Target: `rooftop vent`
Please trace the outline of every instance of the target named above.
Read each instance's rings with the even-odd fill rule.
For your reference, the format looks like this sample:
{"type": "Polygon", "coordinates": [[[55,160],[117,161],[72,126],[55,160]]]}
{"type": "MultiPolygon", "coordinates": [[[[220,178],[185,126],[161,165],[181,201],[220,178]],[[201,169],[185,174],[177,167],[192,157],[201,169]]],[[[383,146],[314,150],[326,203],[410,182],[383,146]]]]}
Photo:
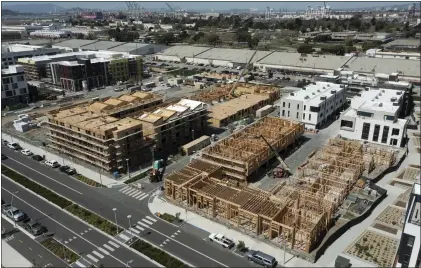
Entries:
{"type": "Polygon", "coordinates": [[[340,85],[340,88],[344,88],[346,86],[344,85],[340,85]]]}
{"type": "Polygon", "coordinates": [[[314,91],[312,94],[313,95],[315,95],[314,91]]]}
{"type": "Polygon", "coordinates": [[[306,90],[305,86],[304,88],[303,86],[302,90],[306,90]]]}
{"type": "Polygon", "coordinates": [[[378,96],[376,96],[375,99],[378,99],[378,96]]]}
{"type": "Polygon", "coordinates": [[[383,103],[379,103],[379,107],[383,107],[383,103]]]}
{"type": "Polygon", "coordinates": [[[391,102],[393,102],[397,101],[397,98],[396,97],[392,97],[391,100],[391,102]]]}
{"type": "Polygon", "coordinates": [[[290,93],[291,96],[295,96],[295,94],[294,93],[290,93]]]}
{"type": "Polygon", "coordinates": [[[320,93],[322,91],[318,90],[316,91],[320,93]]]}
{"type": "Polygon", "coordinates": [[[393,106],[399,106],[399,103],[397,102],[393,102],[393,106]]]}
{"type": "Polygon", "coordinates": [[[316,82],[311,83],[314,85],[316,85],[316,82]]]}
{"type": "Polygon", "coordinates": [[[324,86],[323,89],[326,89],[324,86]]]}
{"type": "Polygon", "coordinates": [[[397,90],[396,95],[401,95],[402,93],[402,91],[398,91],[397,90]]]}
{"type": "Polygon", "coordinates": [[[385,90],[381,90],[381,92],[385,93],[385,90]]]}
{"type": "Polygon", "coordinates": [[[332,90],[331,93],[332,94],[336,94],[336,90],[332,90]]]}
{"type": "Polygon", "coordinates": [[[307,94],[305,97],[305,99],[309,99],[310,98],[307,94]]]}
{"type": "Polygon", "coordinates": [[[321,95],[320,100],[326,100],[326,96],[322,96],[321,95]]]}

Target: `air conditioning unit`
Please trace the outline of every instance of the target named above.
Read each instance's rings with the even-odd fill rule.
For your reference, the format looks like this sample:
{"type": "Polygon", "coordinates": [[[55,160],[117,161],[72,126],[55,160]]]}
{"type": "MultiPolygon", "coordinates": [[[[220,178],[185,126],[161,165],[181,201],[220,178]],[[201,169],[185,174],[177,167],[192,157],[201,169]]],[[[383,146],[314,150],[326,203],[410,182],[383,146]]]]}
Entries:
{"type": "Polygon", "coordinates": [[[336,94],[336,90],[332,90],[331,93],[332,94],[336,94]]]}
{"type": "Polygon", "coordinates": [[[396,94],[397,95],[402,95],[402,92],[401,91],[397,91],[396,94]]]}
{"type": "Polygon", "coordinates": [[[379,107],[382,107],[383,105],[383,103],[379,103],[379,107]]]}
{"type": "Polygon", "coordinates": [[[385,90],[380,91],[384,93],[385,93],[385,90]]]}
{"type": "Polygon", "coordinates": [[[291,96],[295,96],[295,94],[294,93],[290,93],[291,96]]]}
{"type": "Polygon", "coordinates": [[[305,99],[309,99],[310,98],[307,94],[307,96],[305,96],[305,99]]]}

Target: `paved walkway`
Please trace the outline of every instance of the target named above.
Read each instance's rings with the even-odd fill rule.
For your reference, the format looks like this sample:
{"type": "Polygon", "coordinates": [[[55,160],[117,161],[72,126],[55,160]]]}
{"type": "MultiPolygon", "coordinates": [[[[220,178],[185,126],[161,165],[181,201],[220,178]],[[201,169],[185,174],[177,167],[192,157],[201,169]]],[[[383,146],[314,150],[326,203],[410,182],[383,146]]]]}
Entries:
{"type": "MultiPolygon", "coordinates": [[[[280,265],[284,265],[284,251],[280,248],[275,247],[260,241],[256,240],[249,236],[235,230],[226,227],[189,211],[187,213],[187,219],[185,209],[178,207],[163,200],[155,196],[154,196],[148,204],[150,211],[154,214],[158,212],[174,215],[178,212],[180,213],[180,218],[186,220],[187,223],[209,232],[220,233],[232,239],[236,242],[243,241],[248,248],[262,251],[275,257],[280,265]]],[[[286,266],[291,267],[319,267],[317,265],[296,257],[286,252],[285,256],[286,262],[286,266]]]]}
{"type": "Polygon", "coordinates": [[[45,155],[46,159],[53,159],[57,161],[62,165],[67,165],[71,166],[77,170],[77,172],[84,176],[97,182],[100,183],[102,179],[102,184],[106,185],[107,187],[111,187],[121,185],[125,184],[124,183],[108,177],[101,173],[101,179],[99,173],[81,165],[75,163],[58,155],[51,153],[40,147],[37,147],[15,137],[12,137],[6,133],[2,133],[2,138],[10,142],[16,142],[20,144],[24,149],[28,149],[34,153],[42,156],[45,155]]]}
{"type": "Polygon", "coordinates": [[[24,268],[29,267],[27,268],[33,267],[33,264],[22,256],[19,252],[14,249],[6,242],[2,240],[2,245],[1,252],[2,250],[1,259],[1,265],[4,267],[20,267],[24,268]]]}

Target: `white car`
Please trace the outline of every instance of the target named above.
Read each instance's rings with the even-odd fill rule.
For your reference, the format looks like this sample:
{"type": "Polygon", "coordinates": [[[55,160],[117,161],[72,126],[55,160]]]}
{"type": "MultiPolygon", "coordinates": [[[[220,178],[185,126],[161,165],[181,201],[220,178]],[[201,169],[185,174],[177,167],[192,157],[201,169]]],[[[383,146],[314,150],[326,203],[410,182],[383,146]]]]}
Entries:
{"type": "Polygon", "coordinates": [[[7,145],[10,149],[14,150],[18,150],[21,149],[20,145],[17,143],[8,143],[7,145]]]}
{"type": "Polygon", "coordinates": [[[31,156],[33,154],[30,150],[26,149],[25,149],[21,151],[22,154],[27,156],[31,156]]]}
{"type": "Polygon", "coordinates": [[[46,160],[45,163],[46,165],[51,167],[56,168],[60,166],[60,164],[55,160],[46,160]]]}
{"type": "Polygon", "coordinates": [[[235,243],[231,240],[225,237],[224,235],[215,233],[211,233],[209,236],[209,240],[212,242],[215,242],[221,245],[222,247],[232,249],[230,248],[234,247],[235,243]]]}

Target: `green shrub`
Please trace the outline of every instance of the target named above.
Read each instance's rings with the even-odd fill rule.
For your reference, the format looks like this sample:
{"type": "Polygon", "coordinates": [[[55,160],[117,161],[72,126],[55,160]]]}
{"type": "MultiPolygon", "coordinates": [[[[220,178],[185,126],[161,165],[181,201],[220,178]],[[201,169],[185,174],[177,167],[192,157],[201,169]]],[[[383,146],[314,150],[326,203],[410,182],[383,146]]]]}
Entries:
{"type": "Polygon", "coordinates": [[[152,259],[161,264],[167,268],[188,268],[188,266],[182,262],[163,251],[159,249],[154,247],[147,243],[141,240],[137,240],[131,247],[152,259]]]}
{"type": "Polygon", "coordinates": [[[41,242],[41,244],[55,255],[69,263],[73,263],[78,260],[81,257],[75,253],[59,242],[52,238],[49,238],[41,242]]]}
{"type": "Polygon", "coordinates": [[[69,207],[72,203],[72,202],[56,194],[50,190],[33,181],[14,171],[10,169],[3,165],[2,166],[2,174],[10,178],[19,184],[48,200],[62,208],[69,207]]]}
{"type": "Polygon", "coordinates": [[[129,179],[124,182],[125,184],[129,184],[139,180],[147,176],[148,174],[148,172],[144,172],[144,173],[137,175],[129,179]]]}

